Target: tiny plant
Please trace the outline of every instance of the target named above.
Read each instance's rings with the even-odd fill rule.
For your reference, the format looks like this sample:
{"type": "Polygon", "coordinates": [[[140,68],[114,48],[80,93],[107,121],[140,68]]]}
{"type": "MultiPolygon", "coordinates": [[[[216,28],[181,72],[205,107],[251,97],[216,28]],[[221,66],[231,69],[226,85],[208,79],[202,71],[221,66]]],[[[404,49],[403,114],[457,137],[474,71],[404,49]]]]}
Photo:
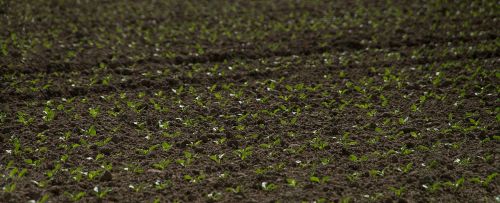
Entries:
{"type": "Polygon", "coordinates": [[[242,148],[235,151],[235,153],[242,159],[240,160],[245,160],[246,158],[252,154],[252,147],[250,146],[248,147],[242,148]]]}

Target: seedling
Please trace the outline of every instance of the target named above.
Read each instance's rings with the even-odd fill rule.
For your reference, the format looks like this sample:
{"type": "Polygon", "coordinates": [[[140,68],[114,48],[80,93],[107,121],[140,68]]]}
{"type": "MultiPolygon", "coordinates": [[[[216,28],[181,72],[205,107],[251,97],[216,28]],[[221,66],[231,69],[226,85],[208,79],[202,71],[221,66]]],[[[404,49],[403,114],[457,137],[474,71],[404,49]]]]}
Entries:
{"type": "Polygon", "coordinates": [[[207,196],[210,200],[215,201],[217,201],[223,198],[223,197],[222,193],[218,192],[212,192],[208,194],[207,195],[207,196]]]}
{"type": "Polygon", "coordinates": [[[450,187],[454,189],[459,189],[465,182],[465,178],[463,177],[454,182],[450,181],[445,182],[444,185],[448,187],[450,187]]]}
{"type": "Polygon", "coordinates": [[[261,184],[261,188],[266,191],[272,191],[276,189],[277,189],[277,185],[270,183],[266,182],[262,182],[261,184]]]}
{"type": "Polygon", "coordinates": [[[95,117],[96,119],[100,111],[99,107],[95,107],[97,108],[89,108],[89,113],[91,116],[91,117],[95,119],[95,117]]]}
{"type": "Polygon", "coordinates": [[[220,154],[218,155],[210,155],[209,158],[218,164],[221,164],[222,160],[222,159],[224,156],[224,154],[220,154]]]}
{"type": "Polygon", "coordinates": [[[57,163],[53,169],[49,170],[44,174],[50,179],[54,177],[54,175],[56,175],[62,167],[60,163],[57,163]]]}
{"type": "MultiPolygon", "coordinates": [[[[13,138],[11,139],[13,146],[13,154],[16,155],[16,156],[21,154],[22,153],[21,148],[21,143],[19,139],[17,138],[13,138]]],[[[11,150],[7,151],[7,153],[11,152],[9,151],[11,150]]]]}
{"type": "Polygon", "coordinates": [[[85,133],[90,136],[95,136],[97,135],[96,130],[94,125],[93,125],[89,127],[90,128],[86,130],[85,133]]]}
{"type": "Polygon", "coordinates": [[[110,188],[102,188],[102,187],[100,188],[99,186],[95,186],[93,190],[96,196],[100,199],[101,199],[105,198],[108,193],[112,191],[111,190],[110,188]]]}
{"type": "Polygon", "coordinates": [[[253,147],[249,146],[248,147],[242,148],[235,151],[235,153],[242,159],[240,160],[244,160],[253,153],[252,152],[253,147]]]}
{"type": "Polygon", "coordinates": [[[230,187],[226,188],[226,191],[229,192],[233,193],[238,194],[242,193],[243,190],[241,186],[239,185],[237,185],[237,186],[233,188],[234,187],[230,187]]]}
{"type": "Polygon", "coordinates": [[[190,165],[193,161],[194,160],[194,156],[191,152],[187,151],[184,151],[184,159],[178,159],[177,158],[176,163],[180,164],[180,165],[185,167],[190,165]]]}
{"type": "Polygon", "coordinates": [[[351,182],[355,182],[359,180],[361,175],[359,172],[355,172],[351,174],[349,174],[347,175],[347,179],[351,182]]]}
{"type": "Polygon", "coordinates": [[[328,142],[327,142],[322,139],[318,137],[313,138],[310,142],[312,147],[319,150],[323,150],[324,149],[329,145],[328,142]]]}
{"type": "Polygon", "coordinates": [[[398,170],[404,173],[407,173],[412,170],[413,166],[413,163],[409,163],[407,164],[403,167],[402,168],[398,168],[398,170]]]}
{"type": "Polygon", "coordinates": [[[428,190],[432,193],[436,192],[436,191],[440,190],[442,185],[441,182],[437,181],[437,182],[432,183],[430,186],[426,184],[422,185],[422,187],[428,190]]]}
{"type": "Polygon", "coordinates": [[[288,178],[286,179],[288,186],[292,187],[296,187],[298,183],[297,182],[295,179],[291,178],[288,178]]]}
{"type": "Polygon", "coordinates": [[[162,146],[162,150],[165,151],[169,151],[172,147],[172,145],[167,142],[163,142],[161,146],[162,146]]]}
{"type": "Polygon", "coordinates": [[[100,176],[103,172],[104,171],[99,170],[95,170],[93,171],[89,171],[88,174],[88,179],[90,180],[94,180],[95,178],[100,176]]]}
{"type": "Polygon", "coordinates": [[[138,193],[136,192],[141,192],[145,190],[145,189],[149,186],[143,183],[138,183],[140,184],[134,185],[130,184],[129,187],[130,188],[135,192],[138,193]]]}
{"type": "Polygon", "coordinates": [[[151,146],[146,149],[137,149],[138,153],[142,154],[143,155],[148,155],[159,147],[159,145],[153,145],[151,146]]]}
{"type": "Polygon", "coordinates": [[[33,122],[34,118],[29,117],[26,113],[19,111],[18,113],[17,111],[18,122],[19,122],[26,126],[33,122]]]}
{"type": "Polygon", "coordinates": [[[380,170],[372,169],[368,171],[370,172],[369,173],[370,177],[375,177],[379,176],[383,177],[385,173],[385,168],[384,170],[380,170]]]}
{"type": "Polygon", "coordinates": [[[162,182],[163,181],[158,180],[156,181],[155,181],[154,185],[157,190],[161,190],[165,189],[171,185],[171,181],[167,180],[162,182]]]}
{"type": "Polygon", "coordinates": [[[328,182],[330,179],[330,177],[328,176],[319,177],[312,175],[314,176],[310,176],[310,180],[311,182],[323,184],[328,182]]]}
{"type": "Polygon", "coordinates": [[[157,169],[162,170],[166,169],[171,162],[169,159],[164,159],[158,162],[159,163],[155,163],[154,162],[153,167],[157,169]]]}
{"type": "Polygon", "coordinates": [[[490,186],[488,185],[499,175],[497,174],[499,173],[495,172],[489,175],[483,180],[479,177],[471,178],[470,180],[471,182],[480,184],[484,187],[490,186]]]}
{"type": "Polygon", "coordinates": [[[356,156],[355,154],[351,154],[350,156],[349,154],[349,160],[353,162],[360,162],[367,161],[368,159],[368,157],[364,155],[360,157],[356,156]]]}
{"type": "Polygon", "coordinates": [[[405,187],[398,187],[400,188],[393,187],[389,187],[389,191],[390,189],[397,197],[401,197],[403,195],[405,191],[405,187]]]}
{"type": "Polygon", "coordinates": [[[169,123],[170,122],[166,121],[159,120],[158,123],[158,125],[160,129],[164,129],[165,130],[169,128],[169,123]]]}
{"type": "Polygon", "coordinates": [[[43,112],[45,115],[42,117],[44,121],[49,122],[53,120],[55,116],[55,114],[56,114],[54,110],[48,107],[45,107],[44,111],[43,112]]]}
{"type": "Polygon", "coordinates": [[[206,175],[202,173],[202,174],[199,175],[194,177],[190,175],[184,175],[184,180],[185,180],[191,183],[198,183],[202,181],[206,178],[206,175]]]}
{"type": "Polygon", "coordinates": [[[50,194],[45,194],[37,200],[36,203],[43,203],[47,202],[50,196],[48,195],[50,194]]]}

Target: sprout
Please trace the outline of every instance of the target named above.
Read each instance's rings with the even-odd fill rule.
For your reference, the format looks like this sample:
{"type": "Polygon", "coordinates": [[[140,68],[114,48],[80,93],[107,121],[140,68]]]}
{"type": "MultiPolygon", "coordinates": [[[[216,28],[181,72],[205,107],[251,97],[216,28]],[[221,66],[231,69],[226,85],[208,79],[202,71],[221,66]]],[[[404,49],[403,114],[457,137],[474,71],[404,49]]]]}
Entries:
{"type": "Polygon", "coordinates": [[[111,193],[111,189],[107,188],[100,188],[99,186],[95,186],[93,189],[94,192],[96,196],[100,199],[104,198],[110,191],[111,193]]]}
{"type": "Polygon", "coordinates": [[[251,150],[254,148],[250,146],[248,147],[242,148],[235,151],[235,153],[242,159],[240,160],[244,160],[253,153],[252,152],[251,150]]]}
{"type": "Polygon", "coordinates": [[[222,159],[224,156],[224,154],[221,154],[217,155],[210,155],[209,158],[218,164],[221,164],[222,159]]]}
{"type": "Polygon", "coordinates": [[[91,116],[91,117],[95,119],[98,115],[100,110],[99,107],[95,107],[97,108],[89,108],[89,113],[91,116]]]}
{"type": "Polygon", "coordinates": [[[44,111],[43,111],[45,115],[41,118],[44,118],[42,119],[48,122],[52,121],[54,119],[55,115],[55,111],[52,109],[48,107],[45,107],[44,111]]]}
{"type": "Polygon", "coordinates": [[[262,182],[261,185],[262,189],[266,191],[272,191],[276,189],[277,189],[277,185],[270,183],[266,182],[262,182]]]}

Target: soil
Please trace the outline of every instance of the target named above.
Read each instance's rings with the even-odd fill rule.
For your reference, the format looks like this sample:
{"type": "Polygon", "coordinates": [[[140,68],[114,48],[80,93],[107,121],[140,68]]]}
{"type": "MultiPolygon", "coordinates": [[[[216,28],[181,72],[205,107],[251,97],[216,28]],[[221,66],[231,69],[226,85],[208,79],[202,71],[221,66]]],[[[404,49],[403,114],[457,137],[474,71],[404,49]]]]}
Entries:
{"type": "Polygon", "coordinates": [[[500,202],[499,155],[499,95],[500,30],[495,26],[500,16],[495,1],[448,3],[409,1],[386,2],[382,1],[333,2],[325,1],[98,1],[63,1],[17,2],[0,0],[0,39],[7,53],[0,53],[0,117],[0,194],[0,202],[23,202],[43,199],[45,194],[48,202],[69,202],[77,192],[85,192],[81,202],[213,202],[322,202],[500,202]],[[44,119],[46,107],[55,111],[55,117],[50,122],[44,119]],[[243,160],[236,151],[248,147],[252,153],[243,160]],[[20,111],[33,120],[25,124],[19,121],[20,111]],[[98,197],[95,188],[111,190],[104,197],[98,197]],[[14,168],[27,170],[25,175],[10,175],[14,168]],[[154,166],[163,159],[171,163],[163,169],[154,166]],[[94,118],[89,112],[89,108],[98,108],[100,113],[94,118]],[[211,159],[211,155],[222,155],[220,164],[211,159]],[[171,143],[171,149],[163,150],[162,143],[171,143]],[[21,144],[18,152],[13,145],[17,140],[21,144]],[[90,178],[91,171],[98,171],[97,177],[90,178]],[[296,187],[289,184],[290,178],[297,181],[296,187]],[[166,183],[164,188],[158,188],[158,183],[166,183]],[[17,185],[11,193],[7,187],[17,185]],[[112,169],[103,169],[111,163],[112,169]],[[322,140],[326,145],[317,147],[322,140]]]}

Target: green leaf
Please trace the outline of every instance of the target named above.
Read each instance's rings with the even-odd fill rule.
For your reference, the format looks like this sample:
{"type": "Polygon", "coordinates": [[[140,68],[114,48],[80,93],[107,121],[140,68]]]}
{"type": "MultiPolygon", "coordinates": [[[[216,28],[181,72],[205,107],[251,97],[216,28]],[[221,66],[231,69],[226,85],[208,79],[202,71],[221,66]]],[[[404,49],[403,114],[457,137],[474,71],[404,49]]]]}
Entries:
{"type": "Polygon", "coordinates": [[[320,183],[320,178],[315,176],[311,176],[310,179],[310,181],[318,183],[320,183]]]}
{"type": "Polygon", "coordinates": [[[163,142],[162,145],[162,149],[165,151],[169,151],[172,147],[172,145],[167,142],[163,142]]]}

